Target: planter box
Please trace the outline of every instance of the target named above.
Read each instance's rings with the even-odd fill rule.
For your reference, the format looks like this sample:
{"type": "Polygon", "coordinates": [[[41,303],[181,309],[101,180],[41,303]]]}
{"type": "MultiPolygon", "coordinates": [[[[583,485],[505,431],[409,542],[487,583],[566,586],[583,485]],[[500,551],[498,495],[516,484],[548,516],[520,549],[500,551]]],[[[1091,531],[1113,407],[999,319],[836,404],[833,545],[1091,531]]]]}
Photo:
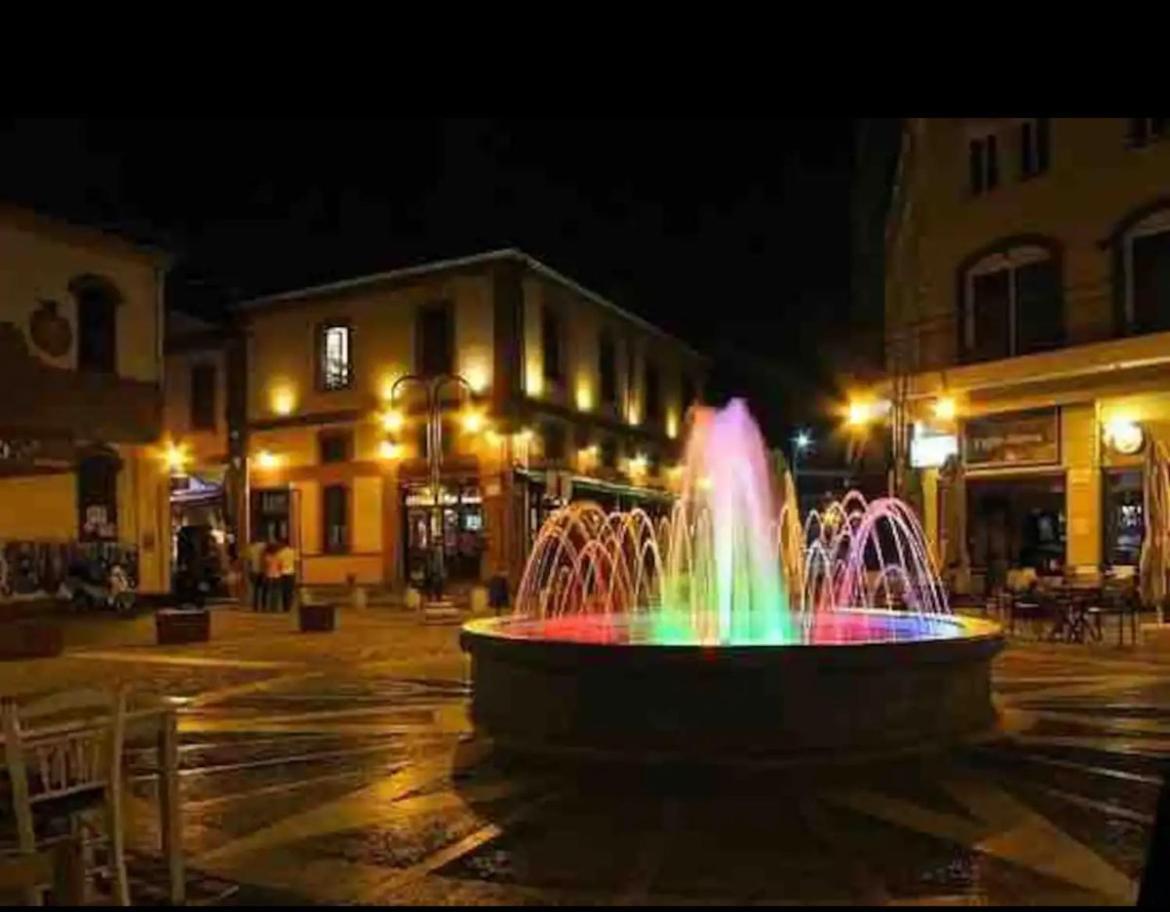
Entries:
{"type": "Polygon", "coordinates": [[[299,628],[301,632],[325,632],[334,631],[336,624],[336,606],[332,603],[316,603],[306,604],[302,603],[298,609],[299,619],[299,628]]]}
{"type": "Polygon", "coordinates": [[[156,614],[156,637],[158,645],[172,645],[208,641],[210,636],[210,612],[205,609],[161,609],[156,614]]]}
{"type": "Polygon", "coordinates": [[[56,657],[63,652],[63,638],[61,629],[56,625],[44,623],[19,621],[7,624],[5,633],[0,639],[0,660],[9,660],[56,657]]]}

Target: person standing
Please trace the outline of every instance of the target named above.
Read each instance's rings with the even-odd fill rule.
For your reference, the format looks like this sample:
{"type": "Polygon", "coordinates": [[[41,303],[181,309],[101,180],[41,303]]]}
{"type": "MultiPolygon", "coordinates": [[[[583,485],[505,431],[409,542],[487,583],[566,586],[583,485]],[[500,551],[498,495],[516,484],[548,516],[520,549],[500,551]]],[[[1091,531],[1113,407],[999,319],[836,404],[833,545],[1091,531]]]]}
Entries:
{"type": "Polygon", "coordinates": [[[248,551],[248,567],[252,593],[252,611],[259,611],[265,607],[266,595],[265,588],[265,558],[266,542],[259,540],[250,543],[248,551]]]}
{"type": "Polygon", "coordinates": [[[278,561],[280,566],[282,603],[283,611],[287,613],[291,611],[295,591],[296,575],[296,552],[287,540],[282,540],[277,552],[278,561]]]}
{"type": "Polygon", "coordinates": [[[274,543],[268,543],[264,551],[264,611],[278,611],[281,594],[281,566],[277,548],[274,543]]]}

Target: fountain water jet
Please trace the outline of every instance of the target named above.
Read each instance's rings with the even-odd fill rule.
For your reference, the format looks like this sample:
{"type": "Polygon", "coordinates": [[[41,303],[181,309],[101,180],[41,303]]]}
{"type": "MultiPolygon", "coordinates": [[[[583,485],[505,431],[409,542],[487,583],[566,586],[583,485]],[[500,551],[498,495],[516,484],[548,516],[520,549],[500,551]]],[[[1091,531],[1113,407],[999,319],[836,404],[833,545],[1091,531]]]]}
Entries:
{"type": "Polygon", "coordinates": [[[696,734],[726,748],[783,752],[878,747],[943,739],[984,727],[990,722],[989,660],[1003,643],[996,625],[952,614],[918,519],[905,504],[890,497],[868,502],[856,491],[799,523],[790,482],[778,498],[761,434],[742,400],[733,400],[725,409],[696,409],[691,417],[680,496],[669,513],[656,520],[640,509],[607,514],[593,503],[573,503],[553,513],[540,530],[520,582],[512,616],[466,624],[461,641],[473,660],[475,724],[497,737],[529,748],[554,746],[689,750],[696,734]]]}

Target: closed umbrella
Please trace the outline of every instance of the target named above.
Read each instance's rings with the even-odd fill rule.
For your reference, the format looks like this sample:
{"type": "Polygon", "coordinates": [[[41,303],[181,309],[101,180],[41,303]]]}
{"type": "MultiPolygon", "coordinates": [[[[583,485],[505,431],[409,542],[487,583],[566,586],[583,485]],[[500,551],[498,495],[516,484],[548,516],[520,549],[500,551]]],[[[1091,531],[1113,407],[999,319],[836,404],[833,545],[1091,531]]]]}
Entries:
{"type": "Polygon", "coordinates": [[[1170,460],[1165,445],[1158,441],[1151,441],[1147,449],[1143,467],[1144,511],[1145,531],[1140,560],[1140,593],[1143,604],[1157,606],[1159,624],[1164,622],[1163,612],[1167,589],[1167,558],[1170,551],[1170,460]]]}
{"type": "Polygon", "coordinates": [[[969,568],[969,558],[966,536],[966,521],[967,503],[965,475],[961,461],[956,456],[950,456],[940,474],[940,481],[944,487],[944,515],[938,518],[940,526],[944,531],[944,547],[941,554],[943,571],[954,592],[965,594],[968,588],[969,568]]]}

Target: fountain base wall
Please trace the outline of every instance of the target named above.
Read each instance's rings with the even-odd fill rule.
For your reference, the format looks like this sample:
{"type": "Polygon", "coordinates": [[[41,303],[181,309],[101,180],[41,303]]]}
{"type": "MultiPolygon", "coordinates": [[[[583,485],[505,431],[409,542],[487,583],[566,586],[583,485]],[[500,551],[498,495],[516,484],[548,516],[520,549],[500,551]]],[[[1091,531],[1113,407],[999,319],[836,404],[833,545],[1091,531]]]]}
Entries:
{"type": "Polygon", "coordinates": [[[507,636],[508,618],[470,622],[461,633],[461,647],[471,655],[473,684],[472,715],[477,729],[510,748],[525,751],[576,751],[742,761],[893,752],[944,745],[990,729],[995,719],[990,686],[990,662],[1004,644],[998,626],[978,619],[954,618],[960,633],[953,638],[879,643],[799,645],[693,646],[582,643],[507,636]]]}

